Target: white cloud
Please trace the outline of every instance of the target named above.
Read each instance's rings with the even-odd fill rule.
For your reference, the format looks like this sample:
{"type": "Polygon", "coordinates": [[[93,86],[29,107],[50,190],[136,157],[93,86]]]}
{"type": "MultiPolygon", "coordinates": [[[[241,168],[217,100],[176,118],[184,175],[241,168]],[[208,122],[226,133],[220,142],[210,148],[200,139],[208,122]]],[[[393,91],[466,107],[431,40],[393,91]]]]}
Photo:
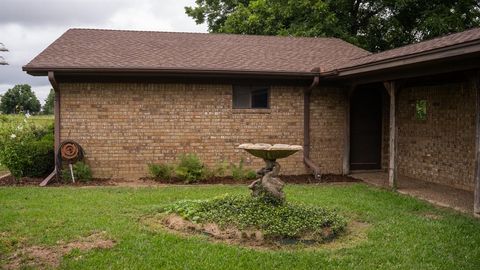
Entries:
{"type": "Polygon", "coordinates": [[[6,66],[0,66],[0,95],[13,85],[27,83],[31,85],[42,103],[51,87],[46,77],[33,77],[22,71],[21,67],[26,64],[69,28],[97,28],[135,30],[169,31],[188,32],[206,32],[206,25],[196,25],[194,21],[185,14],[184,7],[194,5],[196,0],[138,0],[134,1],[126,0],[104,0],[100,1],[92,0],[1,0],[0,33],[0,42],[4,43],[10,52],[0,52],[10,65],[6,66]]]}

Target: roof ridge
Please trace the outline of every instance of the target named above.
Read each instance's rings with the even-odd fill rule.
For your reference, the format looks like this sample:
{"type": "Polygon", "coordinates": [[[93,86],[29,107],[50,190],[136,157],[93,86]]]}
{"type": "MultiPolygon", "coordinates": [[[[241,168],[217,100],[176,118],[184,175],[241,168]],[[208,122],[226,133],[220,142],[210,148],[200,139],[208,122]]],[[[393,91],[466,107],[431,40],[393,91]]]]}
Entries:
{"type": "Polygon", "coordinates": [[[317,37],[290,36],[262,35],[244,34],[226,33],[222,33],[200,32],[192,32],[184,31],[186,32],[176,31],[168,31],[146,30],[142,30],[120,29],[96,28],[83,28],[73,27],[75,28],[70,28],[66,31],[74,30],[101,31],[124,32],[154,33],[178,34],[193,35],[206,35],[213,36],[211,35],[220,36],[228,36],[251,37],[256,37],[275,38],[279,38],[284,39],[288,38],[293,39],[307,39],[311,40],[318,39],[324,39],[339,40],[347,43],[351,45],[356,46],[355,45],[345,41],[343,39],[335,37],[325,37],[321,36],[317,37]]]}

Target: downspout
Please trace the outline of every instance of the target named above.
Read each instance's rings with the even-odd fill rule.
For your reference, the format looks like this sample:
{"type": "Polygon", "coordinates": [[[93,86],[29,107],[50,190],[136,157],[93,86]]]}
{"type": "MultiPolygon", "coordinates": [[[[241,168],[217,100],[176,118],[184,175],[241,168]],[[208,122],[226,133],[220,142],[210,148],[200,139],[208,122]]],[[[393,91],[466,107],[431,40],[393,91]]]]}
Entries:
{"type": "Polygon", "coordinates": [[[56,80],[55,75],[53,71],[49,71],[48,74],[48,78],[53,88],[55,93],[54,104],[54,144],[55,150],[54,148],[55,158],[55,172],[57,179],[60,175],[60,169],[61,169],[59,165],[58,154],[60,142],[60,91],[59,86],[56,80]]]}
{"type": "Polygon", "coordinates": [[[313,89],[319,85],[319,75],[315,75],[312,84],[304,90],[304,135],[303,156],[303,160],[306,166],[312,170],[314,174],[316,180],[321,179],[321,174],[320,169],[310,158],[310,100],[311,94],[313,89]]]}

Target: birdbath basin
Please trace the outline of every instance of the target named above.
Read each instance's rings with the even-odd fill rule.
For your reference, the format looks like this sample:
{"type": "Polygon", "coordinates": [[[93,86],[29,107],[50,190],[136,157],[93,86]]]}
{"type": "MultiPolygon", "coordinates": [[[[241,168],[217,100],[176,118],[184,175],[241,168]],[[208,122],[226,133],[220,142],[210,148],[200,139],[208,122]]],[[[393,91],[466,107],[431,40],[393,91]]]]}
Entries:
{"type": "Polygon", "coordinates": [[[285,158],[303,149],[303,147],[299,145],[275,144],[273,145],[261,143],[255,144],[241,144],[238,148],[246,151],[256,157],[261,158],[265,160],[274,160],[278,159],[285,158]]]}
{"type": "Polygon", "coordinates": [[[278,178],[278,176],[280,169],[280,164],[275,160],[285,158],[303,149],[300,145],[275,144],[273,145],[260,143],[255,144],[241,144],[238,148],[246,151],[256,157],[262,158],[265,162],[266,166],[258,171],[257,170],[257,176],[261,177],[248,186],[252,191],[252,196],[257,197],[264,197],[271,201],[282,203],[285,197],[282,190],[285,184],[285,183],[278,178]]]}

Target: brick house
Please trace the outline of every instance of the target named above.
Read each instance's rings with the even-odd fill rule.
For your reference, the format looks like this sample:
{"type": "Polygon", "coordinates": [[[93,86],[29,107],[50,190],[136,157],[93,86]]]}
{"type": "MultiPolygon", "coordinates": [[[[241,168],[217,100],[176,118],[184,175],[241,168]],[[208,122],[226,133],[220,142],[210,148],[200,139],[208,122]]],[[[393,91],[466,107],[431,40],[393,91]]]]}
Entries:
{"type": "Polygon", "coordinates": [[[242,156],[253,169],[262,166],[261,162],[235,148],[241,143],[254,142],[301,144],[305,150],[282,161],[283,174],[348,174],[354,170],[388,170],[390,184],[394,186],[397,174],[413,177],[475,192],[476,212],[480,211],[479,154],[479,104],[480,28],[374,54],[336,38],[304,38],[211,34],[76,29],[69,30],[22,69],[33,76],[48,76],[56,92],[56,144],[66,139],[73,139],[82,145],[95,177],[134,179],[147,175],[147,163],[171,163],[182,153],[196,152],[208,166],[224,160],[237,163],[242,156]]]}

